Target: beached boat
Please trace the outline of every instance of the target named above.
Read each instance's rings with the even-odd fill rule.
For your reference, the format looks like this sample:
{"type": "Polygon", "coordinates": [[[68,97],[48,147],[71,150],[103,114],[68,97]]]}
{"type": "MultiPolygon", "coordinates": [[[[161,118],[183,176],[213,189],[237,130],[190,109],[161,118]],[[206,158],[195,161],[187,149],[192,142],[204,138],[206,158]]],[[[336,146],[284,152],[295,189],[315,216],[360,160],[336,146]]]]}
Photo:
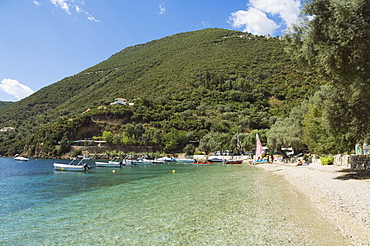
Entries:
{"type": "Polygon", "coordinates": [[[252,165],[262,164],[271,163],[265,159],[258,159],[251,162],[252,165]]]}
{"type": "Polygon", "coordinates": [[[23,162],[29,161],[29,159],[25,157],[19,156],[18,156],[14,158],[14,160],[19,161],[25,161],[23,162]]]}
{"type": "Polygon", "coordinates": [[[100,161],[95,162],[97,168],[98,167],[122,167],[120,166],[124,165],[122,160],[121,162],[118,158],[112,158],[114,159],[107,161],[109,162],[98,162],[100,161]]]}
{"type": "Polygon", "coordinates": [[[224,164],[242,164],[243,160],[226,160],[225,159],[224,164]]]}
{"type": "Polygon", "coordinates": [[[87,163],[85,159],[79,159],[75,158],[68,164],[58,163],[54,163],[53,165],[55,170],[60,171],[80,171],[84,172],[90,170],[91,168],[87,163]]]}

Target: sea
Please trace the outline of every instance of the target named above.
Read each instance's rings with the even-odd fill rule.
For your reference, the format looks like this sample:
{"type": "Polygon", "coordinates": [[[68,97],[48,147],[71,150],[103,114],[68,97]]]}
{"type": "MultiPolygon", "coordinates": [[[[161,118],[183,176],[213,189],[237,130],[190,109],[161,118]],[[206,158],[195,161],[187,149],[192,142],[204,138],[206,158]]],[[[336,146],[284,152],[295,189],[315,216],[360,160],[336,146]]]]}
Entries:
{"type": "MultiPolygon", "coordinates": [[[[159,165],[146,165],[117,168],[96,168],[89,172],[53,171],[54,160],[42,159],[32,159],[27,162],[16,161],[12,158],[1,157],[0,165],[0,245],[232,245],[349,245],[336,228],[329,224],[312,208],[308,199],[298,192],[281,177],[247,164],[226,165],[221,163],[204,166],[170,163],[159,165]]],[[[67,159],[59,161],[68,163],[67,159]]]]}

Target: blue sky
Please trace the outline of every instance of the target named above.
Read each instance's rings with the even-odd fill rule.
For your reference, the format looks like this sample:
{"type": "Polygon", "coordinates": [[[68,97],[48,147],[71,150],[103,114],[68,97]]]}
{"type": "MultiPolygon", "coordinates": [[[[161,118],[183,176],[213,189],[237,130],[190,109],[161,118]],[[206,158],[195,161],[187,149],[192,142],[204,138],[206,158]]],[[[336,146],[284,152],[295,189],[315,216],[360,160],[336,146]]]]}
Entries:
{"type": "Polygon", "coordinates": [[[145,43],[149,41],[182,32],[198,30],[208,28],[222,28],[249,32],[255,34],[277,36],[281,36],[286,27],[297,20],[301,0],[181,0],[33,0],[0,0],[0,101],[17,101],[48,85],[75,74],[108,58],[113,54],[129,46],[145,43]]]}

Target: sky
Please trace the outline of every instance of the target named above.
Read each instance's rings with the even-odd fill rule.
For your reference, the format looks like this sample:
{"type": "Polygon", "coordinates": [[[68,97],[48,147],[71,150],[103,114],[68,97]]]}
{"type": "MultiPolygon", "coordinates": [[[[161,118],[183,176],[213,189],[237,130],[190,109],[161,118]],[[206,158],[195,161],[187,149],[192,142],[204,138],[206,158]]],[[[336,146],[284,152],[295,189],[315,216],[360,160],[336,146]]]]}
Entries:
{"type": "Polygon", "coordinates": [[[208,28],[222,28],[247,32],[260,35],[281,36],[286,28],[297,21],[301,6],[300,0],[0,0],[0,101],[18,101],[30,95],[40,89],[56,82],[66,77],[72,76],[107,59],[112,55],[127,47],[148,42],[157,39],[183,32],[193,31],[208,28]]]}

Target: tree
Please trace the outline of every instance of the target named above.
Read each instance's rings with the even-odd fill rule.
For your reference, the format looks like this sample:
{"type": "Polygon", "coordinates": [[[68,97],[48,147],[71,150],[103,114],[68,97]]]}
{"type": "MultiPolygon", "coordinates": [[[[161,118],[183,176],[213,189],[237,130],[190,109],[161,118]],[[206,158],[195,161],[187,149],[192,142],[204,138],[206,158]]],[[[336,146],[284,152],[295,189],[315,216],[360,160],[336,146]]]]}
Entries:
{"type": "Polygon", "coordinates": [[[187,144],[183,150],[184,151],[186,156],[194,155],[195,150],[195,146],[192,144],[188,144],[188,146],[187,144]]]}
{"type": "Polygon", "coordinates": [[[339,91],[331,86],[323,86],[309,101],[308,112],[304,116],[302,123],[303,139],[309,150],[317,154],[329,154],[334,151],[348,152],[350,148],[346,139],[347,123],[341,119],[348,116],[348,107],[347,102],[344,98],[343,93],[339,91]],[[332,114],[329,112],[337,112],[336,114],[332,114]],[[341,135],[337,133],[342,132],[341,135]]]}
{"type": "Polygon", "coordinates": [[[313,66],[331,79],[335,79],[337,83],[347,84],[351,84],[356,81],[361,82],[366,81],[370,84],[370,72],[369,67],[370,63],[370,59],[367,54],[370,49],[370,34],[368,31],[370,28],[370,2],[366,0],[340,1],[333,0],[306,0],[304,8],[302,12],[303,22],[299,25],[293,27],[292,31],[285,36],[290,44],[290,50],[294,52],[294,55],[306,64],[313,66]]]}
{"type": "Polygon", "coordinates": [[[71,147],[69,143],[68,142],[68,138],[65,136],[63,136],[60,142],[60,153],[61,155],[66,153],[70,151],[71,147]]]}
{"type": "Polygon", "coordinates": [[[292,147],[295,153],[304,147],[304,143],[302,137],[302,125],[301,127],[302,116],[307,113],[307,102],[302,102],[302,104],[292,109],[289,117],[283,119],[277,120],[271,128],[268,133],[268,140],[267,138],[269,148],[275,149],[284,156],[286,156],[285,152],[281,150],[284,147],[292,147]]]}
{"type": "MultiPolygon", "coordinates": [[[[365,141],[370,141],[370,124],[368,120],[370,116],[370,102],[366,98],[370,98],[370,57],[367,52],[370,48],[370,2],[366,0],[340,1],[333,0],[306,0],[304,9],[302,13],[302,23],[296,26],[285,36],[289,44],[289,50],[298,61],[307,66],[319,72],[326,77],[333,86],[341,92],[345,99],[348,113],[341,115],[342,121],[345,121],[347,131],[343,133],[342,129],[336,127],[337,121],[328,119],[329,128],[327,129],[337,134],[345,134],[346,139],[353,144],[358,140],[365,141]]],[[[327,102],[331,103],[332,107],[328,107],[326,113],[333,116],[337,116],[339,112],[335,111],[342,105],[333,97],[327,102]]]]}
{"type": "Polygon", "coordinates": [[[107,142],[105,143],[110,146],[111,145],[113,145],[114,140],[114,136],[112,132],[108,131],[104,131],[102,135],[103,139],[107,142]]]}
{"type": "Polygon", "coordinates": [[[176,151],[182,150],[183,147],[188,141],[186,134],[187,135],[185,132],[177,131],[173,131],[164,135],[162,139],[162,142],[164,146],[164,149],[163,149],[166,153],[170,153],[176,151]]]}

